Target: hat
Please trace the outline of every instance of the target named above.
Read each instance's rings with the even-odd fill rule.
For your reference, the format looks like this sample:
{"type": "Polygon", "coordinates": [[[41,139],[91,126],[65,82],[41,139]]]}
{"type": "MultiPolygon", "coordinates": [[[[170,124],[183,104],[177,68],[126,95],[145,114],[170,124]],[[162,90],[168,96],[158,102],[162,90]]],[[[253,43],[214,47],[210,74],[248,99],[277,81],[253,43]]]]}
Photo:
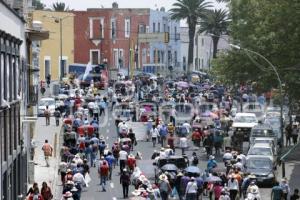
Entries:
{"type": "Polygon", "coordinates": [[[148,179],[144,176],[146,175],[140,175],[139,180],[142,181],[146,179],[148,179]]]}
{"type": "Polygon", "coordinates": [[[72,197],[72,193],[69,191],[67,191],[64,195],[63,193],[63,197],[72,197]]]}
{"type": "Polygon", "coordinates": [[[77,192],[79,190],[75,187],[74,186],[71,190],[71,192],[77,192]]]}
{"type": "Polygon", "coordinates": [[[210,161],[211,160],[215,159],[215,156],[211,155],[209,157],[210,161]]]}
{"type": "Polygon", "coordinates": [[[154,192],[154,189],[152,187],[148,187],[147,190],[147,192],[152,193],[154,192]]]}
{"type": "Polygon", "coordinates": [[[138,190],[135,190],[131,193],[135,196],[138,196],[142,193],[138,190]]]}
{"type": "Polygon", "coordinates": [[[138,190],[141,194],[142,193],[147,191],[142,187],[139,187],[141,188],[138,188],[138,190]]]}
{"type": "Polygon", "coordinates": [[[166,149],[162,147],[160,150],[163,151],[166,149]]]}
{"type": "Polygon", "coordinates": [[[170,145],[167,145],[166,148],[170,148],[170,145]]]}
{"type": "Polygon", "coordinates": [[[104,140],[104,136],[101,135],[99,139],[102,140],[104,140]]]}
{"type": "Polygon", "coordinates": [[[250,174],[248,177],[248,178],[253,179],[257,178],[256,177],[254,174],[250,174]]]}
{"type": "Polygon", "coordinates": [[[181,172],[180,172],[176,175],[179,176],[183,176],[185,175],[181,172]]]}
{"type": "Polygon", "coordinates": [[[124,167],[123,172],[127,172],[127,169],[125,168],[124,167]]]}
{"type": "Polygon", "coordinates": [[[134,158],[136,157],[132,154],[129,154],[128,157],[134,158]]]}
{"type": "Polygon", "coordinates": [[[69,185],[74,185],[74,182],[69,180],[69,182],[68,180],[66,184],[69,185]]]}
{"type": "Polygon", "coordinates": [[[161,174],[159,177],[159,179],[163,181],[168,180],[168,178],[165,174],[161,174]]]}
{"type": "Polygon", "coordinates": [[[67,169],[66,173],[69,173],[73,171],[71,169],[67,169]]]}
{"type": "Polygon", "coordinates": [[[195,177],[191,177],[191,180],[195,180],[195,177]]]}
{"type": "Polygon", "coordinates": [[[281,182],[287,182],[287,178],[285,177],[281,179],[281,182]]]}

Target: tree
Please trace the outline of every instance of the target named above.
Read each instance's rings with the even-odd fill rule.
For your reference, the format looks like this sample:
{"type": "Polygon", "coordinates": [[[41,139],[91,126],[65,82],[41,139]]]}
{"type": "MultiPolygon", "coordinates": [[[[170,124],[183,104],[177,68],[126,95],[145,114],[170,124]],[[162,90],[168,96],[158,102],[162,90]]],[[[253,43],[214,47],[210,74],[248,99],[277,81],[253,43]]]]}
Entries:
{"type": "Polygon", "coordinates": [[[43,3],[42,4],[40,0],[33,0],[32,2],[32,6],[36,9],[34,10],[44,10],[45,6],[43,3]]]}
{"type": "Polygon", "coordinates": [[[172,19],[179,20],[186,19],[189,28],[188,35],[189,33],[189,38],[188,59],[188,74],[190,73],[193,65],[194,49],[194,39],[196,30],[196,26],[198,22],[199,18],[205,17],[204,16],[207,10],[211,5],[210,3],[205,1],[206,0],[176,0],[178,1],[173,4],[173,8],[170,10],[172,19]]]}
{"type": "MultiPolygon", "coordinates": [[[[297,91],[300,86],[300,72],[299,68],[300,58],[299,54],[300,44],[300,2],[296,0],[285,1],[279,0],[238,0],[230,2],[231,22],[229,27],[231,36],[233,43],[237,44],[243,48],[249,49],[258,52],[266,57],[275,66],[284,85],[284,91],[290,102],[298,102],[300,98],[300,93],[297,91]]],[[[274,73],[268,64],[258,57],[252,54],[247,55],[244,50],[230,50],[215,60],[216,74],[223,79],[232,82],[239,82],[241,79],[254,81],[258,83],[260,88],[267,90],[274,88],[279,88],[278,82],[274,73]],[[240,71],[249,75],[244,77],[239,74],[240,71]]]]}
{"type": "Polygon", "coordinates": [[[61,2],[57,2],[52,4],[52,9],[55,11],[64,12],[69,10],[69,7],[66,7],[65,3],[61,2]]]}
{"type": "Polygon", "coordinates": [[[217,56],[218,43],[221,36],[225,34],[227,34],[227,30],[229,22],[228,19],[228,13],[226,10],[220,9],[217,9],[213,10],[208,10],[207,12],[201,20],[200,23],[200,28],[198,32],[201,33],[205,32],[206,33],[211,34],[212,39],[213,43],[213,58],[216,58],[217,56]]]}

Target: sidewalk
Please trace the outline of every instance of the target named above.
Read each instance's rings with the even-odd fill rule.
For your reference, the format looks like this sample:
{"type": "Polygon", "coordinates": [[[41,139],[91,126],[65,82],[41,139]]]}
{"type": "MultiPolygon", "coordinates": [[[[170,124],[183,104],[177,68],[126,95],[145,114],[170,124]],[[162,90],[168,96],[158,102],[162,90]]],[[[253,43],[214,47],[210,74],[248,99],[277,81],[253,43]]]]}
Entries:
{"type": "Polygon", "coordinates": [[[61,126],[55,126],[55,121],[54,117],[51,117],[50,126],[45,126],[45,117],[39,117],[36,123],[34,139],[36,145],[34,159],[35,166],[34,169],[34,179],[38,184],[41,189],[41,183],[45,181],[51,187],[53,195],[54,195],[54,199],[58,199],[57,196],[58,196],[57,191],[58,184],[60,184],[58,175],[59,155],[59,139],[61,128],[61,126]],[[45,139],[48,139],[49,144],[53,145],[54,150],[53,155],[49,160],[50,167],[46,167],[44,156],[42,149],[45,139]]]}

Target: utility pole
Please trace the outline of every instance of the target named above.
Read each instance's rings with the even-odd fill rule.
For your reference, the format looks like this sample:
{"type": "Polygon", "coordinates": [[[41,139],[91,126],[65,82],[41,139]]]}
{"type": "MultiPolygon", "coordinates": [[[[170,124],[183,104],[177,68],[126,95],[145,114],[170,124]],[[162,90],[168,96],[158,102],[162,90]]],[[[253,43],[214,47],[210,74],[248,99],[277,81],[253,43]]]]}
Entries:
{"type": "Polygon", "coordinates": [[[63,40],[62,35],[62,18],[59,19],[60,27],[60,80],[61,82],[64,75],[63,72],[64,72],[63,67],[64,67],[63,65],[62,50],[62,38],[63,40]]]}

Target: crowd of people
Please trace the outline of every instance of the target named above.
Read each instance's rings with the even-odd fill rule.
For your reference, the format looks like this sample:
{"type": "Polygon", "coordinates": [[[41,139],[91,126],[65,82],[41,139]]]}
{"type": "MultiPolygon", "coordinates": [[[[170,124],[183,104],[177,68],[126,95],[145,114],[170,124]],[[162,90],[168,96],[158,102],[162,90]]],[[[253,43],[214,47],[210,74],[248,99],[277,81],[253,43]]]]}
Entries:
{"type": "MultiPolygon", "coordinates": [[[[106,96],[95,93],[92,85],[86,90],[86,94],[79,92],[71,99],[66,99],[59,110],[63,115],[63,143],[60,154],[61,160],[59,167],[59,171],[63,188],[62,199],[80,200],[82,191],[88,188],[91,181],[90,172],[93,168],[97,170],[102,193],[107,191],[107,182],[111,180],[113,172],[119,175],[123,191],[123,198],[138,197],[145,199],[159,199],[166,200],[172,198],[191,200],[196,200],[204,198],[219,200],[234,200],[238,199],[257,200],[262,199],[255,175],[246,171],[246,157],[243,153],[243,139],[230,134],[231,119],[231,112],[234,102],[234,98],[227,88],[221,85],[215,85],[207,81],[202,82],[202,90],[183,79],[159,84],[153,79],[136,78],[131,81],[123,81],[117,88],[108,87],[106,96]],[[146,127],[145,140],[151,143],[154,151],[152,158],[158,167],[160,160],[168,159],[176,155],[184,158],[185,167],[169,171],[158,168],[158,174],[155,174],[154,181],[143,172],[138,162],[142,158],[134,130],[128,125],[127,120],[136,121],[142,120],[142,114],[146,109],[137,114],[137,109],[132,103],[129,107],[130,111],[117,116],[115,120],[116,133],[119,138],[109,145],[100,126],[102,116],[108,114],[109,110],[126,102],[136,102],[146,100],[157,103],[162,111],[162,115],[153,107],[149,107],[150,111],[144,122],[146,127]],[[200,169],[200,163],[202,159],[207,159],[206,169],[200,169]],[[84,95],[93,97],[93,101],[86,102],[82,99],[84,95]],[[181,116],[184,116],[192,112],[192,118],[181,121],[181,116]],[[190,172],[187,167],[193,167],[198,168],[199,172],[190,172]],[[205,149],[206,158],[201,157],[202,149],[205,149]],[[192,155],[188,155],[189,149],[194,149],[192,155]],[[132,184],[135,189],[130,193],[132,184]],[[168,105],[166,110],[162,105],[168,105]],[[160,151],[155,150],[159,147],[160,151]]],[[[298,190],[291,194],[288,181],[284,178],[272,188],[271,200],[289,199],[299,199],[298,190]]],[[[36,184],[28,191],[29,198],[34,200],[36,194],[39,199],[51,199],[53,196],[49,187],[43,183],[41,193],[36,184]]],[[[262,96],[256,97],[252,94],[242,96],[244,101],[252,101],[253,97],[263,105],[265,101],[262,96]]],[[[44,154],[48,166],[48,158],[52,153],[52,147],[45,140],[44,154]]]]}

